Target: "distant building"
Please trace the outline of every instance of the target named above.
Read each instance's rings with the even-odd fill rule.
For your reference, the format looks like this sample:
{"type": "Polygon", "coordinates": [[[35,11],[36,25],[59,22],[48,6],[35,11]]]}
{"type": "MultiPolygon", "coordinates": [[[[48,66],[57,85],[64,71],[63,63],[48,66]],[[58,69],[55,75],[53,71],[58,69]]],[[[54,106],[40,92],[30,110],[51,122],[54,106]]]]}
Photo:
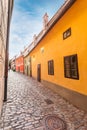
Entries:
{"type": "Polygon", "coordinates": [[[16,57],[13,57],[10,61],[10,68],[11,70],[16,71],[16,57]]]}
{"type": "Polygon", "coordinates": [[[52,18],[50,21],[48,21],[48,15],[46,14],[44,22],[43,22],[44,24],[43,30],[35,37],[35,41],[34,41],[24,50],[24,70],[27,75],[30,75],[30,71],[33,77],[43,83],[54,91],[56,91],[58,94],[65,98],[69,101],[72,102],[73,104],[85,110],[87,110],[87,86],[86,85],[87,80],[87,59],[86,56],[87,56],[87,0],[84,0],[84,1],[78,0],[66,0],[65,2],[62,6],[58,11],[52,18]],[[46,24],[44,22],[46,21],[46,24]]]}
{"type": "Polygon", "coordinates": [[[20,53],[20,55],[16,57],[15,61],[16,67],[16,71],[19,72],[24,73],[24,58],[22,53],[20,53]]]}
{"type": "Polygon", "coordinates": [[[6,80],[7,78],[7,72],[6,74],[8,67],[8,51],[9,35],[9,31],[10,21],[12,13],[13,4],[13,0],[0,0],[0,113],[1,115],[1,111],[3,103],[3,102],[6,92],[5,84],[7,84],[6,80]]]}

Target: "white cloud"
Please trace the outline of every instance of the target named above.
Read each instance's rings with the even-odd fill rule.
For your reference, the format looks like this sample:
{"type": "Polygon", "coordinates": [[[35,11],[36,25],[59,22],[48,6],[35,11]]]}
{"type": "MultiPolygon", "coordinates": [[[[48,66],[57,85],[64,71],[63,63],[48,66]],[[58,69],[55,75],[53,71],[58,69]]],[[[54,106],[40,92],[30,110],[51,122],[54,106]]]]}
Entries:
{"type": "Polygon", "coordinates": [[[33,38],[34,33],[35,34],[38,34],[42,28],[42,24],[40,20],[38,19],[31,18],[33,17],[27,12],[25,13],[26,12],[22,12],[19,10],[15,10],[14,14],[13,14],[14,16],[11,23],[10,36],[10,49],[9,47],[10,58],[11,58],[15,55],[19,53],[19,51],[24,49],[24,45],[25,46],[31,43],[33,38]]]}
{"type": "MultiPolygon", "coordinates": [[[[48,18],[51,18],[52,17],[54,12],[56,12],[57,5],[56,7],[54,6],[56,3],[54,5],[52,4],[47,5],[46,7],[43,7],[39,5],[36,8],[34,4],[35,10],[34,12],[33,9],[28,11],[29,10],[23,10],[25,9],[20,6],[19,5],[19,1],[21,0],[15,0],[15,4],[13,12],[12,23],[11,21],[10,37],[9,50],[10,58],[11,58],[16,55],[25,48],[23,47],[28,45],[32,42],[33,38],[33,35],[36,34],[36,35],[42,30],[43,26],[43,22],[42,18],[45,13],[45,12],[49,12],[48,13],[50,17],[48,18]],[[52,7],[53,5],[54,9],[52,7]]],[[[26,0],[28,5],[30,6],[29,0],[26,0]]]]}

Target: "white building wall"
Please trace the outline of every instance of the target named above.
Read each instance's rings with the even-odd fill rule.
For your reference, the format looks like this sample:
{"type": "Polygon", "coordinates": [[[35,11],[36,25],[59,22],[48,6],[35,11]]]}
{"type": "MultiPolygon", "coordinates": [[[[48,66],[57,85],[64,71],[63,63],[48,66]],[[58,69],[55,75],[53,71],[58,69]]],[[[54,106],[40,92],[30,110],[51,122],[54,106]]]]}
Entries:
{"type": "MultiPolygon", "coordinates": [[[[4,78],[5,64],[5,59],[6,45],[7,32],[7,28],[8,14],[8,2],[9,0],[0,0],[0,113],[1,115],[2,104],[3,106],[4,92],[4,78]]],[[[9,1],[13,2],[12,1],[12,0],[9,1]]]]}

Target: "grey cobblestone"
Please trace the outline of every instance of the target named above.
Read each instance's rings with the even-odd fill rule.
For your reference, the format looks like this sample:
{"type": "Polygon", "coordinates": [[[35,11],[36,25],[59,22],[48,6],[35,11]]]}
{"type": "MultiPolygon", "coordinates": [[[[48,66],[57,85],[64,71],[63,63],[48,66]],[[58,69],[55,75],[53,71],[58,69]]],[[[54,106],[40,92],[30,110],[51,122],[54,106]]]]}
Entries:
{"type": "Polygon", "coordinates": [[[4,103],[3,107],[3,111],[2,116],[0,119],[0,130],[45,130],[43,119],[44,117],[50,114],[55,114],[65,121],[67,125],[67,130],[87,130],[87,113],[77,108],[64,99],[56,93],[53,92],[49,89],[44,86],[40,83],[33,79],[21,74],[14,72],[10,71],[9,73],[8,82],[8,99],[6,103],[4,103]],[[46,99],[50,99],[53,103],[51,104],[47,104],[45,101],[46,99]]]}

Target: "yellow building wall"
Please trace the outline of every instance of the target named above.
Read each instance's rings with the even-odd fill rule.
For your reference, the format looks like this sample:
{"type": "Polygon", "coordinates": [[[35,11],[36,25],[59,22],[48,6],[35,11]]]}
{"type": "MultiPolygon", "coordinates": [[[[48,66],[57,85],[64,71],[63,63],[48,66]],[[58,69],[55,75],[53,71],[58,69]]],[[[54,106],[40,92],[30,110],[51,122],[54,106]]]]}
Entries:
{"type": "Polygon", "coordinates": [[[87,88],[86,84],[87,80],[87,0],[81,1],[83,0],[77,0],[72,6],[64,15],[54,26],[48,33],[40,42],[34,50],[29,54],[32,58],[32,76],[36,78],[37,78],[37,64],[41,64],[41,79],[44,80],[60,85],[71,90],[73,90],[82,94],[87,95],[87,88]],[[72,54],[77,54],[78,58],[78,66],[79,76],[79,80],[78,80],[67,78],[64,77],[64,56],[74,55],[72,54]],[[53,59],[54,61],[54,75],[48,75],[48,61],[53,59]],[[65,32],[70,26],[71,28],[71,36],[64,40],[63,39],[63,32],[65,32]],[[41,53],[41,48],[44,47],[44,53],[41,53]]]}

